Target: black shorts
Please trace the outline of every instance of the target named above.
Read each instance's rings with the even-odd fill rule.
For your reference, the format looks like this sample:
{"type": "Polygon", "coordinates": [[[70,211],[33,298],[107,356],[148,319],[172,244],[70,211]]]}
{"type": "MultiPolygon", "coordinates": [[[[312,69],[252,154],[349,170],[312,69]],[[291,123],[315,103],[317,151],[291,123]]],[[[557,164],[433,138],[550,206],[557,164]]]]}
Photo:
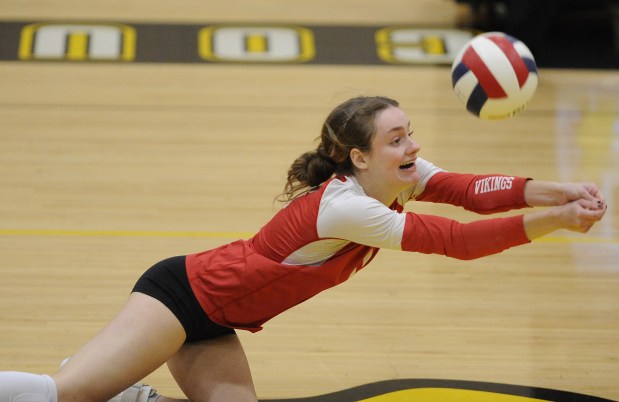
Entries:
{"type": "Polygon", "coordinates": [[[180,321],[186,332],[186,342],[195,342],[235,333],[234,329],[220,325],[210,320],[201,307],[190,286],[186,272],[185,255],[166,259],[156,264],[145,272],[138,280],[132,291],[148,295],[162,302],[180,321]]]}

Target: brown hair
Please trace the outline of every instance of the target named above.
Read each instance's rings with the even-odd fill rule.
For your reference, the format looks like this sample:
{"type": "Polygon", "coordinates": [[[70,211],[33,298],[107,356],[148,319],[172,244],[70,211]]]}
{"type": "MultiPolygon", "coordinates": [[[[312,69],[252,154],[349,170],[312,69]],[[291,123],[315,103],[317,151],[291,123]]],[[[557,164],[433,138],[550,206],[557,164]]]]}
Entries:
{"type": "Polygon", "coordinates": [[[372,97],[360,96],[349,100],[339,105],[329,114],[322,127],[319,144],[316,149],[304,153],[293,162],[288,171],[287,181],[283,192],[277,199],[286,202],[316,188],[334,175],[351,175],[355,171],[350,156],[351,150],[355,148],[365,152],[370,150],[370,146],[375,132],[375,118],[377,113],[391,106],[399,106],[398,102],[392,99],[378,96],[372,97]]]}

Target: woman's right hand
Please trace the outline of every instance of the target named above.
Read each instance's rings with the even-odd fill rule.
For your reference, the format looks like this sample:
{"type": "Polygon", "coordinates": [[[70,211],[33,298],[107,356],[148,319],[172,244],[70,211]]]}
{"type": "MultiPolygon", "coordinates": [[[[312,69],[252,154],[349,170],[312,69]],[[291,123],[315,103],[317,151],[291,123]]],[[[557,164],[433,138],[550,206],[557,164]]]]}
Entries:
{"type": "Polygon", "coordinates": [[[581,198],[553,208],[524,215],[524,227],[527,237],[531,240],[553,232],[560,229],[565,229],[576,232],[585,233],[589,231],[594,224],[602,219],[606,213],[607,207],[603,199],[587,199],[581,198]]]}

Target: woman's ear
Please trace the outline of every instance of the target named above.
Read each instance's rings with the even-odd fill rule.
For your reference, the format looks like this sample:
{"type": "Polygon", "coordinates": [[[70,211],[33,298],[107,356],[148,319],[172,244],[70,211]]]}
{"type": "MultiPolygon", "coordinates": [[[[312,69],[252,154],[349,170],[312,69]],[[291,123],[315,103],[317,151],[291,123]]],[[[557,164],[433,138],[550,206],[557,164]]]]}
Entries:
{"type": "Polygon", "coordinates": [[[367,168],[367,165],[366,156],[362,151],[357,148],[353,148],[350,152],[350,157],[353,164],[357,169],[363,169],[367,168]]]}

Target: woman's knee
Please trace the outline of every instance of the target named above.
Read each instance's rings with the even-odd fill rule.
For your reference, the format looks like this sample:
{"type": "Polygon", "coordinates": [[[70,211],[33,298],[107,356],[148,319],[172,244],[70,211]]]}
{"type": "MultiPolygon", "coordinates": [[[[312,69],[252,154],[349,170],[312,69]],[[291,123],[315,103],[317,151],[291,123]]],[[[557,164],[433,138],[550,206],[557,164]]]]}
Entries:
{"type": "Polygon", "coordinates": [[[22,372],[0,372],[0,401],[20,401],[43,402],[58,402],[56,384],[52,378],[46,375],[42,375],[22,372]]]}

